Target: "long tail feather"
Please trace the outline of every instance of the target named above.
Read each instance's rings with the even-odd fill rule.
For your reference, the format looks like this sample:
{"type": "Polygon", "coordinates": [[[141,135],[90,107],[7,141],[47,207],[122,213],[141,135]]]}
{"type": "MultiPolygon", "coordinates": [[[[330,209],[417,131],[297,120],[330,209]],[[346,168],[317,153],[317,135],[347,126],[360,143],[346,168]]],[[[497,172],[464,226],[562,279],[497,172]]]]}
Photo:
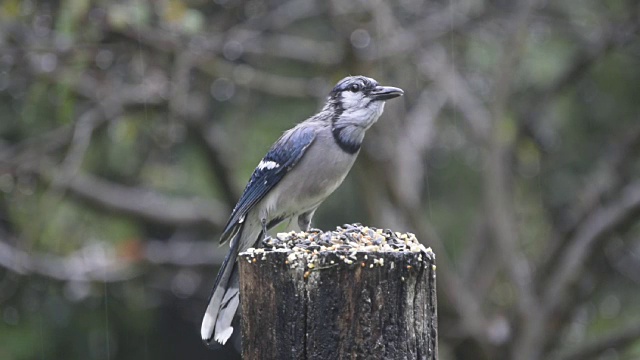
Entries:
{"type": "MultiPolygon", "coordinates": [[[[219,334],[226,330],[230,335],[233,329],[219,329],[216,324],[226,292],[231,287],[233,292],[235,289],[236,295],[239,287],[237,275],[233,276],[236,271],[236,259],[239,252],[239,246],[243,231],[242,227],[236,235],[235,239],[232,240],[230,249],[222,264],[219,272],[206,310],[204,316],[201,329],[201,336],[203,341],[210,346],[214,336],[214,331],[219,334]],[[232,278],[235,280],[236,284],[229,284],[232,278]]],[[[227,341],[228,335],[224,341],[215,340],[222,344],[227,341]]]]}
{"type": "Polygon", "coordinates": [[[262,228],[258,221],[248,221],[238,225],[239,229],[231,241],[229,251],[223,262],[215,283],[203,320],[201,330],[201,336],[203,340],[209,347],[217,348],[226,343],[233,334],[237,340],[241,335],[233,329],[237,327],[239,300],[239,274],[236,260],[239,253],[246,250],[251,246],[255,246],[262,233],[262,228]]]}

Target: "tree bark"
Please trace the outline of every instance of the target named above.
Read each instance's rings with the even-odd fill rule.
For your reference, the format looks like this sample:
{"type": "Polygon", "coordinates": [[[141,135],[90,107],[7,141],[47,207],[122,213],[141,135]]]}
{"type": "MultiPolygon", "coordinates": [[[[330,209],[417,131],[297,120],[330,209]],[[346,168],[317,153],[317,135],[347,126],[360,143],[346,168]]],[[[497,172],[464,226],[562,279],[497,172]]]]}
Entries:
{"type": "Polygon", "coordinates": [[[378,252],[374,251],[310,251],[303,257],[291,250],[261,251],[240,254],[240,267],[243,359],[257,359],[437,359],[437,318],[435,278],[435,257],[431,251],[378,252]]]}

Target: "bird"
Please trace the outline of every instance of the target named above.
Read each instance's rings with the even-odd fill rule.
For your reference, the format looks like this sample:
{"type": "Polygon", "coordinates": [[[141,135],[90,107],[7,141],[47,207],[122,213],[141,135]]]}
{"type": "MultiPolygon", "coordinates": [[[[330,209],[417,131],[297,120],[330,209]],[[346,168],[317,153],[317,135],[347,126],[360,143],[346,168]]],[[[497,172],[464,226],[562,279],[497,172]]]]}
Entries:
{"type": "MultiPolygon", "coordinates": [[[[239,300],[239,278],[236,260],[239,253],[257,245],[270,229],[285,221],[303,231],[309,230],[312,218],[317,208],[343,181],[352,167],[362,145],[366,131],[376,122],[383,112],[385,101],[403,95],[405,91],[396,87],[379,85],[376,80],[363,76],[348,76],[338,82],[330,92],[322,109],[317,113],[284,133],[272,146],[256,167],[232,212],[220,238],[220,244],[230,242],[230,247],[218,273],[202,322],[201,337],[205,344],[213,348],[220,348],[230,339],[238,322],[237,315],[239,300]]],[[[234,336],[236,349],[240,346],[238,330],[234,336]]]]}

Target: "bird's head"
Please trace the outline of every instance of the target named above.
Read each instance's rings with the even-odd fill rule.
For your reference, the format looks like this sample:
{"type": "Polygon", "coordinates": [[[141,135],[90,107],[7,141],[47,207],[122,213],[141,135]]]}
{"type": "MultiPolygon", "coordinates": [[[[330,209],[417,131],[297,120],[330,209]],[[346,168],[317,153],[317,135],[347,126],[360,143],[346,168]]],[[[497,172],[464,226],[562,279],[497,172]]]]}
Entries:
{"type": "Polygon", "coordinates": [[[333,112],[333,122],[342,122],[361,127],[367,129],[376,122],[378,118],[382,113],[385,101],[400,96],[404,94],[403,90],[399,88],[388,86],[382,86],[374,79],[363,76],[349,76],[339,81],[330,93],[324,109],[333,112]]]}

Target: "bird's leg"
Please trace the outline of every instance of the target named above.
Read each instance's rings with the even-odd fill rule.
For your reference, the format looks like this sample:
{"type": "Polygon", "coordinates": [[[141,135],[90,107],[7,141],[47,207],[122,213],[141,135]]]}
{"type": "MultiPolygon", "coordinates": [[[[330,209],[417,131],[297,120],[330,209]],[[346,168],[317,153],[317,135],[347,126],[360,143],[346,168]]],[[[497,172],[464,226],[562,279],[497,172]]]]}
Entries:
{"type": "Polygon", "coordinates": [[[314,209],[307,212],[303,213],[298,216],[298,225],[302,231],[308,231],[310,227],[311,221],[316,209],[314,209]]]}
{"type": "Polygon", "coordinates": [[[264,241],[266,239],[267,235],[267,221],[266,217],[262,217],[261,219],[262,231],[262,241],[264,241]]]}

